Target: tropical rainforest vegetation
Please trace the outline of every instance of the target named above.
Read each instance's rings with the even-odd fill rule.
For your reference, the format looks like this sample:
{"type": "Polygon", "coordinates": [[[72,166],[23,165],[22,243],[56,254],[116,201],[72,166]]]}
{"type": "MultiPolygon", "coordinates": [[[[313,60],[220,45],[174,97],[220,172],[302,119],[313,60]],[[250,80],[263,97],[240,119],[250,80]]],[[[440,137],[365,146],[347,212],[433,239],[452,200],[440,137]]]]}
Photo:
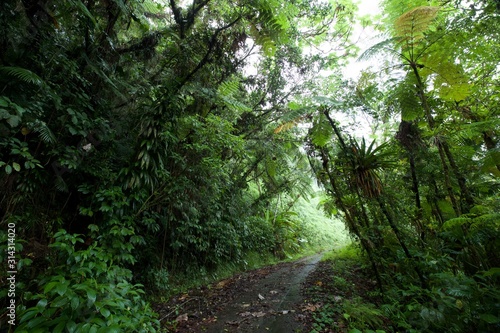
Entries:
{"type": "MultiPolygon", "coordinates": [[[[16,257],[16,326],[9,326],[8,289],[2,286],[1,328],[18,332],[160,332],[159,320],[147,301],[153,296],[168,295],[174,278],[183,274],[209,274],[227,262],[242,268],[253,253],[268,254],[281,258],[298,253],[320,238],[297,205],[313,194],[315,180],[325,192],[323,207],[326,213],[341,219],[361,251],[383,300],[382,310],[396,332],[492,332],[500,329],[500,181],[500,117],[499,63],[500,3],[494,0],[383,0],[381,17],[359,18],[353,1],[205,0],[5,0],[0,3],[0,200],[2,264],[16,257]],[[380,36],[362,54],[351,37],[355,26],[375,26],[380,36]],[[342,67],[358,56],[377,65],[351,80],[342,78],[342,67]],[[372,127],[361,134],[347,119],[368,119],[372,127]],[[9,243],[15,228],[15,246],[9,243]]],[[[12,267],[1,272],[3,282],[12,267]]]]}

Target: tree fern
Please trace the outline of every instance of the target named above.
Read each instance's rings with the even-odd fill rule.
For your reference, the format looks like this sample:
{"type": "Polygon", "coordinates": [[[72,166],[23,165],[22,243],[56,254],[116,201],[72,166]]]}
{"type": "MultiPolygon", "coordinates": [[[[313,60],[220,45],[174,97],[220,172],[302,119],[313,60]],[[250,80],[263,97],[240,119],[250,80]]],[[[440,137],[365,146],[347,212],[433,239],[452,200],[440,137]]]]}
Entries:
{"type": "Polygon", "coordinates": [[[486,229],[490,232],[494,230],[494,231],[499,232],[500,230],[500,213],[490,213],[492,214],[487,214],[481,215],[473,219],[471,226],[471,231],[476,232],[481,231],[486,229]]]}
{"type": "Polygon", "coordinates": [[[43,81],[38,75],[27,69],[18,67],[0,66],[0,72],[2,72],[11,77],[17,78],[18,79],[24,82],[41,86],[43,83],[43,81]]]}
{"type": "Polygon", "coordinates": [[[396,36],[400,38],[400,42],[404,52],[410,48],[411,52],[418,42],[424,38],[424,33],[428,30],[435,18],[440,8],[432,6],[420,6],[405,13],[398,18],[395,23],[396,36]]]}
{"type": "Polygon", "coordinates": [[[230,110],[235,112],[238,114],[245,112],[250,112],[252,109],[247,105],[230,96],[221,96],[221,99],[226,107],[230,110]]]}
{"type": "Polygon", "coordinates": [[[496,177],[500,178],[500,172],[498,168],[498,166],[500,163],[500,148],[496,148],[487,151],[485,156],[484,158],[481,162],[481,171],[489,173],[496,176],[496,177]]]}
{"type": "Polygon", "coordinates": [[[254,39],[255,43],[261,46],[263,53],[267,56],[273,56],[276,51],[278,43],[282,42],[287,38],[286,29],[289,25],[288,19],[286,15],[286,10],[284,10],[281,2],[272,0],[270,1],[261,1],[263,0],[254,2],[253,6],[257,14],[257,21],[250,23],[249,35],[254,39]]]}
{"type": "Polygon", "coordinates": [[[461,142],[467,140],[475,139],[482,136],[483,132],[493,130],[499,126],[500,126],[500,119],[490,119],[488,120],[475,122],[461,125],[459,129],[455,132],[452,138],[456,140],[461,142]]]}
{"type": "Polygon", "coordinates": [[[423,115],[423,111],[421,103],[418,98],[417,92],[415,88],[415,84],[413,76],[407,76],[404,81],[397,83],[397,85],[391,89],[388,96],[388,100],[395,108],[397,113],[400,113],[402,120],[411,122],[415,120],[419,117],[423,115]]]}
{"type": "Polygon", "coordinates": [[[141,3],[139,3],[142,7],[144,12],[154,13],[152,14],[160,13],[162,9],[162,5],[154,2],[155,1],[149,0],[145,0],[141,3]]]}

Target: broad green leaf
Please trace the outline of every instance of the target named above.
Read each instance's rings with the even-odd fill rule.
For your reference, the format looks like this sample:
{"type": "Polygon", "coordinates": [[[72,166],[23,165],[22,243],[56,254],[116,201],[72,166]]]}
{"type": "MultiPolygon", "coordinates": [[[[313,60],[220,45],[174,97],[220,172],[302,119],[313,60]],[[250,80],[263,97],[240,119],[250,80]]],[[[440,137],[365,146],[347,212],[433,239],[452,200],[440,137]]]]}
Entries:
{"type": "Polygon", "coordinates": [[[62,321],[54,328],[53,332],[55,333],[59,333],[63,332],[63,331],[66,326],[66,321],[62,321]]]}
{"type": "Polygon", "coordinates": [[[44,298],[44,299],[39,300],[36,306],[37,310],[41,312],[45,309],[48,302],[48,300],[44,298]]]}
{"type": "Polygon", "coordinates": [[[57,296],[51,303],[51,307],[55,308],[59,308],[67,304],[69,301],[68,297],[62,296],[57,296]]]}
{"type": "Polygon", "coordinates": [[[74,310],[76,310],[80,304],[80,300],[78,296],[76,294],[73,298],[72,296],[71,303],[71,308],[74,310]]]}
{"type": "Polygon", "coordinates": [[[111,314],[109,310],[105,308],[100,308],[99,311],[105,318],[109,317],[110,313],[111,314]]]}
{"type": "Polygon", "coordinates": [[[97,294],[95,290],[91,289],[87,289],[87,296],[88,300],[87,305],[89,306],[95,303],[97,296],[97,294]]]}

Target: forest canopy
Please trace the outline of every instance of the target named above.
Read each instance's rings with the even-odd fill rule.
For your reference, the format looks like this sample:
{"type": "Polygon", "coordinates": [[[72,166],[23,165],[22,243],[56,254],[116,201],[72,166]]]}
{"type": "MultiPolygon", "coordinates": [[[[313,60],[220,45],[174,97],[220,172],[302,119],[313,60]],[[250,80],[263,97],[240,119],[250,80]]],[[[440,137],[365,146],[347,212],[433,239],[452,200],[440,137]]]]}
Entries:
{"type": "MultiPolygon", "coordinates": [[[[207,274],[226,262],[244,266],[250,253],[266,253],[282,259],[324,239],[302,218],[297,203],[313,194],[316,182],[324,192],[323,211],[343,220],[354,242],[359,245],[385,302],[392,303],[394,331],[488,332],[499,329],[500,222],[499,71],[499,2],[492,0],[381,1],[382,16],[360,18],[354,1],[204,0],[3,0],[0,5],[0,203],[2,263],[16,262],[13,268],[1,272],[16,271],[16,326],[9,326],[8,310],[1,315],[0,325],[21,332],[159,332],[161,323],[147,301],[151,295],[168,295],[173,276],[191,272],[207,274]],[[356,26],[377,29],[377,41],[362,53],[353,35],[356,26]],[[374,64],[353,80],[342,77],[343,66],[358,59],[374,64]],[[367,119],[371,126],[362,133],[344,119],[367,119]]],[[[8,309],[7,290],[1,291],[4,309],[8,309]]]]}

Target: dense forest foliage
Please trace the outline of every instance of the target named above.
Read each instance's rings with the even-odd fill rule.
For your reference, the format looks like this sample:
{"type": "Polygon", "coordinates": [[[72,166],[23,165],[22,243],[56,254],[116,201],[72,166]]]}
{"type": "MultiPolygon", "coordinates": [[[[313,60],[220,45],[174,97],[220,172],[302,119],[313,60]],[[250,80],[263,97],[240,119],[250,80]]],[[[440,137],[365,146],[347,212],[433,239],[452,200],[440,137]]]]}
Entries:
{"type": "Polygon", "coordinates": [[[491,332],[500,329],[500,241],[499,60],[500,4],[494,0],[382,1],[383,16],[373,19],[357,17],[357,6],[349,0],[325,1],[227,0],[5,0],[0,3],[0,200],[2,265],[2,283],[15,270],[15,297],[2,285],[1,329],[23,332],[160,332],[160,322],[148,303],[148,294],[169,294],[172,276],[192,272],[205,275],[228,261],[243,268],[250,253],[270,254],[283,259],[320,239],[297,210],[297,202],[313,194],[313,177],[325,190],[324,211],[342,219],[353,238],[362,249],[385,304],[383,308],[397,332],[491,332]],[[351,38],[354,25],[377,27],[379,40],[360,56],[378,65],[355,80],[342,79],[342,67],[360,51],[351,38]],[[364,138],[341,120],[349,117],[369,119],[373,126],[364,138]],[[9,325],[9,303],[15,298],[15,327],[9,325]]]}

